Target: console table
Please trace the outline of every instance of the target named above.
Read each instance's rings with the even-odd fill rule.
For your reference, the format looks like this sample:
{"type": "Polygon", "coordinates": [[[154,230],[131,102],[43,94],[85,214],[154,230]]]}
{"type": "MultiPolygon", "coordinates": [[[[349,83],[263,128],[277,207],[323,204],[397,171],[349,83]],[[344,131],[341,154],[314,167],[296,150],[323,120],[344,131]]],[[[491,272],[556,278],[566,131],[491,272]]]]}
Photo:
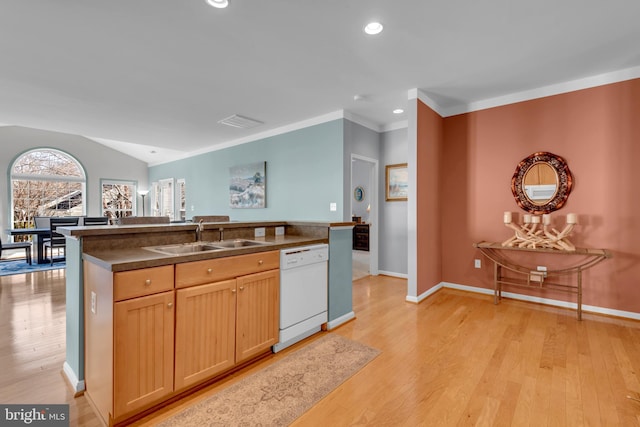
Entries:
{"type": "Polygon", "coordinates": [[[494,304],[498,304],[502,296],[502,286],[507,285],[528,288],[549,288],[577,294],[577,314],[578,320],[582,320],[582,272],[604,260],[613,257],[610,252],[604,249],[594,249],[578,248],[574,251],[568,251],[540,248],[503,247],[500,243],[480,242],[472,245],[480,250],[482,254],[494,262],[494,304]],[[579,257],[565,267],[543,271],[538,271],[535,266],[535,257],[531,257],[532,266],[522,265],[507,258],[507,254],[521,252],[579,257]],[[555,277],[570,275],[576,273],[576,284],[555,283],[549,280],[555,277]],[[512,276],[505,276],[505,272],[514,272],[512,276]]]}

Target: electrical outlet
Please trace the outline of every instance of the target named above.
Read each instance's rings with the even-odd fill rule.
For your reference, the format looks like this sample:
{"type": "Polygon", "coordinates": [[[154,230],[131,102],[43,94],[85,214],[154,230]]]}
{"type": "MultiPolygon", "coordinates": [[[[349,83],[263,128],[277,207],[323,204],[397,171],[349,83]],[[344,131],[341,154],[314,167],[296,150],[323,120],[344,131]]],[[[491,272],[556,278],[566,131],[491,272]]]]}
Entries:
{"type": "Polygon", "coordinates": [[[337,203],[333,202],[331,202],[330,205],[330,211],[337,211],[337,203]]]}
{"type": "Polygon", "coordinates": [[[97,308],[97,296],[95,292],[93,290],[91,293],[91,312],[94,314],[96,314],[97,308]]]}
{"type": "Polygon", "coordinates": [[[259,227],[254,229],[254,237],[257,238],[261,237],[265,237],[265,228],[263,227],[259,227]]]}
{"type": "Polygon", "coordinates": [[[543,272],[543,275],[546,279],[547,275],[547,267],[545,266],[537,266],[537,271],[539,272],[543,272]]]}
{"type": "Polygon", "coordinates": [[[283,236],[285,233],[285,227],[283,226],[277,226],[279,227],[275,227],[275,235],[278,236],[283,236]]]}
{"type": "Polygon", "coordinates": [[[477,269],[481,268],[481,259],[475,259],[474,262],[474,267],[477,269]]]}

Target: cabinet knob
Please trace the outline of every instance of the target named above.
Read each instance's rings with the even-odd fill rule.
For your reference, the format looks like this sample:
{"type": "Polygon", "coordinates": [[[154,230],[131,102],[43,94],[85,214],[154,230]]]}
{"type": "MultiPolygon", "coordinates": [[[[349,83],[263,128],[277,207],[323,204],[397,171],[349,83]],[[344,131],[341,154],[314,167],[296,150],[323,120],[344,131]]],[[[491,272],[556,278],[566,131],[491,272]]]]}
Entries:
{"type": "Polygon", "coordinates": [[[244,287],[241,286],[241,287],[238,288],[242,291],[243,289],[244,291],[244,287]]]}
{"type": "Polygon", "coordinates": [[[258,263],[259,265],[263,265],[264,261],[263,260],[259,260],[258,263]]]}
{"type": "Polygon", "coordinates": [[[213,269],[212,271],[212,268],[208,268],[207,271],[208,274],[212,273],[213,269]]]}
{"type": "Polygon", "coordinates": [[[146,279],[145,282],[145,286],[149,286],[151,283],[151,279],[146,279]]]}
{"type": "Polygon", "coordinates": [[[236,289],[235,288],[231,290],[231,293],[236,293],[236,289]]]}
{"type": "Polygon", "coordinates": [[[168,309],[169,308],[173,307],[173,302],[169,302],[167,305],[168,309]]]}

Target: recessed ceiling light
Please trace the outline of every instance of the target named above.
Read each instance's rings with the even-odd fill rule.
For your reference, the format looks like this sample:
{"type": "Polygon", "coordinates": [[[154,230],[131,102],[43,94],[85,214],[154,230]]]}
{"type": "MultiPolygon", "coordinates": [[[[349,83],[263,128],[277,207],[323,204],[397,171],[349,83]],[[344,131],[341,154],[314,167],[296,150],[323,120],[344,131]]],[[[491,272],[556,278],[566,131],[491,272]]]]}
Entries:
{"type": "Polygon", "coordinates": [[[393,112],[395,114],[401,114],[405,111],[403,109],[399,108],[398,109],[394,109],[393,112]]]}
{"type": "Polygon", "coordinates": [[[369,34],[370,35],[374,35],[378,34],[383,31],[383,26],[381,23],[377,22],[369,22],[364,28],[365,33],[369,34]]]}
{"type": "Polygon", "coordinates": [[[219,8],[225,8],[227,7],[229,3],[228,0],[206,0],[208,4],[214,7],[219,8]]]}

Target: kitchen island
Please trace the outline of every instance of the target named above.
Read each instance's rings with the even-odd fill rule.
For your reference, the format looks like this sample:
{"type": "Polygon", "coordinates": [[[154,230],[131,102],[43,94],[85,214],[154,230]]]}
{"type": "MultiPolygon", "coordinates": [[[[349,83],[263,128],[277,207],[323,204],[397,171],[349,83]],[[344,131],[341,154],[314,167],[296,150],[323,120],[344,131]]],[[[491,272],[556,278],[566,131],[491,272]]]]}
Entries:
{"type": "MultiPolygon", "coordinates": [[[[218,262],[226,258],[250,259],[271,253],[277,254],[280,249],[310,244],[328,243],[330,248],[329,277],[329,330],[355,317],[351,305],[351,235],[352,223],[295,222],[271,222],[256,222],[204,223],[199,234],[195,233],[198,225],[190,223],[162,225],[75,227],[62,230],[67,238],[67,357],[64,368],[65,374],[77,393],[85,390],[85,339],[84,318],[86,310],[91,310],[91,295],[84,295],[84,284],[85,268],[97,270],[104,277],[114,277],[147,269],[176,269],[169,272],[162,272],[166,277],[177,278],[177,266],[195,266],[199,263],[218,262]],[[177,254],[168,254],[149,249],[160,246],[189,244],[196,241],[198,235],[203,242],[231,241],[238,239],[254,240],[261,243],[255,245],[177,254]],[[265,236],[256,238],[256,229],[261,230],[265,236]],[[276,231],[284,231],[284,235],[276,235],[276,231]]],[[[94,310],[99,311],[102,300],[96,295],[94,310]]]]}

